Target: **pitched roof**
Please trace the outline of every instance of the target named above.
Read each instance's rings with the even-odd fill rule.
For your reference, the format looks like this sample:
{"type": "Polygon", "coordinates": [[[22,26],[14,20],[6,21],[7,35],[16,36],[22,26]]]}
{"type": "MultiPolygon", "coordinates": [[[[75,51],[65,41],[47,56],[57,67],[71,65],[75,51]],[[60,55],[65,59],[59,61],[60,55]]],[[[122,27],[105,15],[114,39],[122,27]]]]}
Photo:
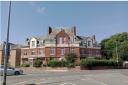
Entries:
{"type": "Polygon", "coordinates": [[[74,28],[64,27],[59,27],[52,29],[52,32],[50,34],[50,36],[56,36],[59,32],[63,30],[69,35],[74,34],[73,29],[74,28]]]}

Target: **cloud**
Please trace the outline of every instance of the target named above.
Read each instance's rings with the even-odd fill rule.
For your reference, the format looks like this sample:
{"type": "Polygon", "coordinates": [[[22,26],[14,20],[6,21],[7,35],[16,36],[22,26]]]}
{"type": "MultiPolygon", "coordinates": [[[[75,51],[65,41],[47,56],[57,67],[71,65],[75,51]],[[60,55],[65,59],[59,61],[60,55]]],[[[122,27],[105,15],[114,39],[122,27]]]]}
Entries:
{"type": "Polygon", "coordinates": [[[46,8],[44,7],[39,7],[35,10],[39,13],[44,14],[46,12],[46,8]]]}
{"type": "Polygon", "coordinates": [[[34,1],[29,1],[28,3],[32,8],[36,7],[36,4],[38,4],[34,1]]]}
{"type": "Polygon", "coordinates": [[[35,12],[42,14],[45,14],[46,12],[46,7],[40,6],[36,4],[39,4],[35,1],[31,1],[30,3],[29,1],[29,4],[35,12]]]}

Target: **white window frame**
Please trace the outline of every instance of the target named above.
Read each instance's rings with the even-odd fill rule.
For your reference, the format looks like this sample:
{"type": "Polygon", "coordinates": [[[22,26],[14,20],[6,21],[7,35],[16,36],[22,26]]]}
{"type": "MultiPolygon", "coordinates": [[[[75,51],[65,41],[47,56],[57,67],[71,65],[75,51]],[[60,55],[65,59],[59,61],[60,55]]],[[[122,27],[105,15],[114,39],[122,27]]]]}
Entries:
{"type": "Polygon", "coordinates": [[[35,43],[36,45],[35,41],[31,41],[32,43],[32,47],[35,47],[35,43]]]}
{"type": "Polygon", "coordinates": [[[55,55],[55,48],[51,47],[50,50],[50,55],[55,55]]]}
{"type": "Polygon", "coordinates": [[[61,55],[64,55],[65,53],[64,48],[61,48],[61,55]]]}
{"type": "Polygon", "coordinates": [[[91,41],[88,41],[88,46],[91,47],[91,41]]]}

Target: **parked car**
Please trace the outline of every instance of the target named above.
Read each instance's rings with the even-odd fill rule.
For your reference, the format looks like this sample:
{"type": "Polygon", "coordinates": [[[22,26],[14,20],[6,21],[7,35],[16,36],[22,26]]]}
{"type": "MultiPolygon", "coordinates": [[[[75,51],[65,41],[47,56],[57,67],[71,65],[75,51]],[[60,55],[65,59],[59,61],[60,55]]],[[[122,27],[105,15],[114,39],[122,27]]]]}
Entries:
{"type": "Polygon", "coordinates": [[[124,61],[123,64],[123,68],[128,68],[128,61],[124,61]]]}
{"type": "MultiPolygon", "coordinates": [[[[22,70],[15,68],[11,67],[7,67],[7,75],[19,75],[23,74],[23,70],[22,70]]],[[[0,75],[3,75],[4,70],[4,66],[2,65],[0,65],[0,75]]]]}

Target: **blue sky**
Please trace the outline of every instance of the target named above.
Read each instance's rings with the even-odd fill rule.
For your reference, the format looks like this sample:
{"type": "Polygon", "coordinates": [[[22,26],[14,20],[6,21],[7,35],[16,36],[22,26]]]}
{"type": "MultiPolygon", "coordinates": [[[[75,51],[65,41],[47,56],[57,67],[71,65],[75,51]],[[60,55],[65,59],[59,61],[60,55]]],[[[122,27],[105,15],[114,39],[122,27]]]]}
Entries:
{"type": "MultiPolygon", "coordinates": [[[[106,38],[116,33],[123,32],[128,32],[128,2],[120,2],[122,1],[116,2],[111,2],[113,1],[107,2],[103,1],[103,2],[98,1],[96,2],[93,1],[89,2],[85,1],[85,2],[59,2],[29,2],[31,1],[27,2],[26,1],[24,2],[12,2],[11,20],[10,33],[10,42],[17,43],[24,43],[26,38],[29,37],[39,35],[45,35],[47,34],[48,26],[50,26],[54,28],[57,27],[69,27],[76,26],[77,30],[77,35],[82,35],[87,36],[96,35],[96,38],[98,42],[99,42],[105,38],[106,38]]],[[[3,42],[6,38],[7,21],[8,15],[8,7],[9,3],[7,2],[0,2],[1,9],[0,10],[1,20],[1,24],[0,29],[2,29],[1,32],[1,39],[3,42]]]]}

